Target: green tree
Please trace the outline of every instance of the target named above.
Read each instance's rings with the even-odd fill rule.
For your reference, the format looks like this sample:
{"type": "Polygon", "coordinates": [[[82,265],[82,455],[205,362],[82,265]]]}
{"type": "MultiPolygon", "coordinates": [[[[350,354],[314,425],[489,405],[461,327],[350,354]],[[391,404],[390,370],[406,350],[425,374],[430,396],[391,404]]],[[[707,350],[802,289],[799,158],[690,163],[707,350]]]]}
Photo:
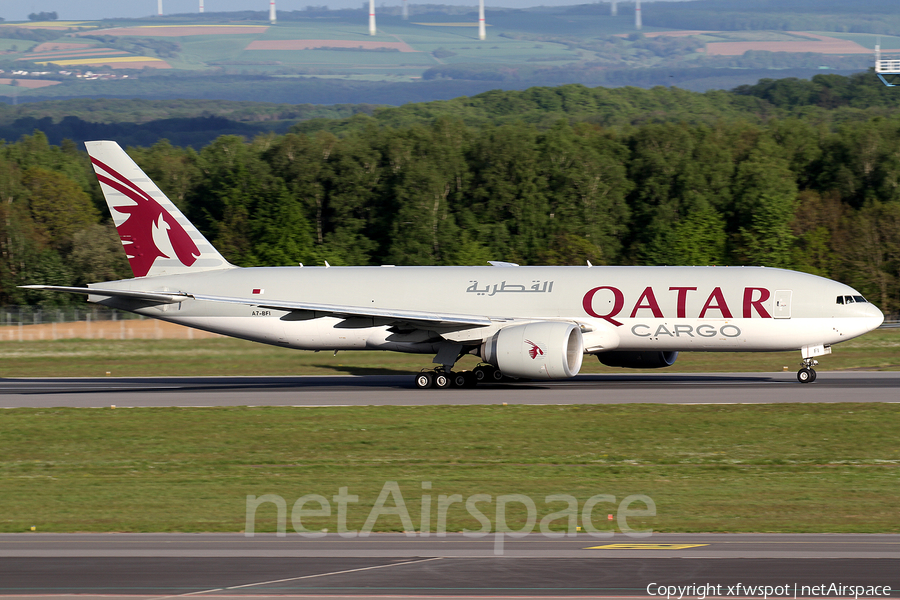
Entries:
{"type": "MultiPolygon", "coordinates": [[[[385,171],[383,167],[384,137],[390,134],[379,130],[370,124],[365,130],[347,135],[336,144],[328,144],[328,167],[326,185],[325,237],[323,246],[327,256],[332,256],[337,264],[368,264],[374,260],[380,260],[387,254],[390,241],[390,233],[396,210],[395,200],[383,192],[385,171]]],[[[322,138],[323,144],[328,142],[328,138],[322,138]]]]}
{"type": "Polygon", "coordinates": [[[542,168],[537,132],[533,127],[520,124],[516,126],[508,125],[484,130],[474,143],[471,153],[471,161],[473,176],[471,194],[465,198],[465,203],[461,208],[469,213],[469,222],[478,232],[477,239],[483,240],[495,259],[523,263],[536,262],[550,232],[549,217],[551,213],[546,170],[542,168]]]}
{"type": "Polygon", "coordinates": [[[798,192],[794,176],[785,159],[777,158],[777,149],[768,138],[762,137],[758,145],[736,169],[733,188],[734,200],[733,212],[737,226],[737,232],[734,238],[734,253],[739,263],[788,268],[792,266],[794,236],[790,226],[795,210],[798,192]]]}
{"type": "Polygon", "coordinates": [[[100,217],[89,196],[66,176],[42,167],[30,167],[25,170],[22,176],[22,184],[27,192],[27,200],[32,220],[35,225],[36,235],[41,243],[59,251],[71,248],[75,234],[97,223],[100,217]]]}
{"type": "Polygon", "coordinates": [[[291,197],[283,180],[273,175],[269,166],[261,157],[272,142],[262,138],[249,145],[237,136],[222,136],[199,153],[198,164],[201,173],[199,183],[187,198],[191,217],[208,231],[213,233],[211,241],[228,260],[242,266],[285,265],[312,259],[312,239],[301,205],[291,197]]]}
{"type": "Polygon", "coordinates": [[[594,127],[580,126],[574,129],[563,120],[539,138],[543,167],[547,178],[550,203],[548,219],[550,228],[547,251],[539,253],[542,261],[551,264],[583,264],[586,259],[596,264],[615,263],[620,259],[622,240],[626,233],[629,211],[625,198],[631,187],[624,164],[628,150],[622,143],[594,127]]]}
{"type": "Polygon", "coordinates": [[[731,199],[731,180],[734,167],[725,132],[701,126],[692,128],[682,124],[651,124],[638,129],[631,141],[632,153],[629,170],[636,187],[631,197],[633,225],[631,246],[634,260],[641,264],[686,264],[690,265],[723,264],[726,260],[726,224],[722,214],[731,199]]]}
{"type": "Polygon", "coordinates": [[[859,289],[871,301],[875,301],[885,313],[896,314],[900,307],[900,289],[897,284],[900,277],[900,203],[869,202],[852,216],[849,221],[848,234],[849,242],[844,249],[844,263],[840,274],[843,280],[859,289]]]}
{"type": "Polygon", "coordinates": [[[477,241],[468,236],[469,245],[461,247],[456,217],[460,211],[470,176],[465,155],[468,149],[468,132],[460,122],[439,118],[430,128],[415,126],[402,133],[394,132],[385,149],[385,156],[388,164],[385,187],[390,193],[397,207],[392,229],[391,242],[388,258],[392,262],[406,264],[457,264],[464,255],[470,261],[472,252],[478,253],[477,241]]]}
{"type": "Polygon", "coordinates": [[[73,237],[72,250],[68,257],[68,262],[74,276],[73,285],[83,286],[89,283],[124,279],[132,277],[132,272],[117,232],[112,223],[94,224],[77,232],[73,237]]]}

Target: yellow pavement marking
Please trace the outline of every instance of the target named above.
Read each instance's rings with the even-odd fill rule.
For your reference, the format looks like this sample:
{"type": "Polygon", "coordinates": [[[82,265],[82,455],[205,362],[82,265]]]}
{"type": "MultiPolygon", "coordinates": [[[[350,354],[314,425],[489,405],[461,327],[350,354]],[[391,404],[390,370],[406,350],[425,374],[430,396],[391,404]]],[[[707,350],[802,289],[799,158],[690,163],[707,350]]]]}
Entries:
{"type": "Polygon", "coordinates": [[[703,544],[653,543],[613,543],[604,545],[591,547],[584,549],[640,549],[663,550],[675,550],[706,546],[710,544],[703,544]]]}

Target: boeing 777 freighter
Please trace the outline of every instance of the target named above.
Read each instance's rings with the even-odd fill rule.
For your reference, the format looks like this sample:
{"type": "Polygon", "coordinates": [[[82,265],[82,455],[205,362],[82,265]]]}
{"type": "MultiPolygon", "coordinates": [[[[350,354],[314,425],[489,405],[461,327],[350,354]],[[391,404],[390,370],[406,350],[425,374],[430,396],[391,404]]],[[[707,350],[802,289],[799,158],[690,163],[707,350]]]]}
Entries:
{"type": "Polygon", "coordinates": [[[386,350],[434,355],[435,369],[421,372],[414,380],[417,387],[470,386],[485,378],[562,379],[579,373],[584,355],[595,355],[605,365],[638,368],[666,367],[674,363],[679,351],[801,351],[802,365],[797,379],[804,384],[815,380],[816,357],[830,353],[832,345],[872,331],[883,322],[882,312],[851,287],[825,278],[787,270],[756,267],[530,267],[498,262],[486,267],[274,267],[242,268],[231,266],[114,141],[87,142],[86,146],[135,278],[92,284],[85,288],[33,285],[28,288],[87,294],[91,302],[224,335],[302,350],[386,350]],[[479,356],[483,363],[473,371],[453,372],[454,364],[467,353],[479,356]]]}

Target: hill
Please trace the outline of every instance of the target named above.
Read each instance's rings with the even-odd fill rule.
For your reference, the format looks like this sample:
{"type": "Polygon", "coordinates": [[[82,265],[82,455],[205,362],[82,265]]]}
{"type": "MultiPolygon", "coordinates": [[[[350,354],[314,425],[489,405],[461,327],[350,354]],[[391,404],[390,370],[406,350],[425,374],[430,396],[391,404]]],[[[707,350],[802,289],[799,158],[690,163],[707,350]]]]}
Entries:
{"type": "Polygon", "coordinates": [[[791,76],[808,78],[825,70],[847,74],[868,68],[878,32],[884,47],[900,47],[900,23],[876,1],[873,12],[862,17],[824,11],[836,3],[793,0],[787,13],[783,6],[756,0],[760,21],[753,23],[706,0],[646,4],[643,30],[635,31],[633,7],[622,2],[618,16],[611,16],[607,3],[548,8],[488,10],[488,39],[478,40],[475,14],[464,7],[416,5],[407,21],[393,8],[379,8],[377,36],[368,35],[365,11],[316,9],[279,12],[277,24],[268,23],[264,12],[188,14],[135,20],[0,23],[0,94],[10,102],[80,97],[257,100],[263,98],[280,103],[350,103],[399,104],[477,94],[492,89],[523,89],[537,85],[581,84],[612,86],[672,85],[697,91],[756,83],[759,78],[791,76]]]}

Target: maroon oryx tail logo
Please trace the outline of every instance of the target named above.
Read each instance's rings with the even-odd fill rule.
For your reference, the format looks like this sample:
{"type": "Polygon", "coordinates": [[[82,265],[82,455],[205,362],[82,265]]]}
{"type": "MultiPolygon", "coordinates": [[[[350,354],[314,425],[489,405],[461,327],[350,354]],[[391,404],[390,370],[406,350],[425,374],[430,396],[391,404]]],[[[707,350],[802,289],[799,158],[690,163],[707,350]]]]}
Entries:
{"type": "Polygon", "coordinates": [[[172,249],[181,263],[186,266],[192,266],[200,255],[200,251],[183,227],[176,221],[174,217],[146,192],[127,178],[104,163],[92,157],[91,162],[109,175],[97,173],[98,180],[134,201],[136,205],[114,206],[116,211],[126,214],[128,218],[116,228],[126,251],[134,276],[139,277],[147,275],[157,257],[174,258],[165,253],[154,238],[154,232],[165,247],[164,239],[158,236],[167,235],[172,249]]]}
{"type": "Polygon", "coordinates": [[[529,355],[532,359],[536,359],[539,355],[540,356],[544,355],[544,351],[540,348],[538,344],[526,339],[525,342],[531,346],[529,350],[529,355]]]}

